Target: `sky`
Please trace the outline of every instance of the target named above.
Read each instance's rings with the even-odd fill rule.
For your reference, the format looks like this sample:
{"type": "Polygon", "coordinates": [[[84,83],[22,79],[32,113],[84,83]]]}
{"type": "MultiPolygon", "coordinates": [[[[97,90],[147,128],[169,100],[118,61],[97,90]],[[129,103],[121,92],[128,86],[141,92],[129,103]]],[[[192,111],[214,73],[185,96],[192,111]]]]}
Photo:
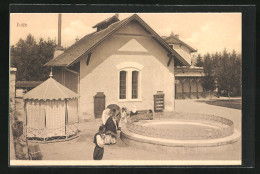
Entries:
{"type": "MultiPolygon", "coordinates": [[[[241,13],[136,13],[161,36],[169,36],[171,33],[178,34],[180,39],[192,47],[198,50],[198,53],[202,54],[220,52],[225,48],[230,52],[234,49],[239,53],[241,53],[242,26],[241,25],[241,13]]],[[[12,13],[10,16],[10,45],[16,44],[20,38],[25,39],[30,32],[35,37],[38,42],[40,38],[49,39],[47,38],[58,40],[58,13],[12,13]]],[[[74,43],[75,43],[76,38],[80,38],[96,30],[91,27],[105,19],[114,15],[114,13],[62,13],[62,27],[61,46],[68,47],[74,43]]],[[[131,13],[119,13],[119,19],[121,20],[132,15],[131,13]]]]}

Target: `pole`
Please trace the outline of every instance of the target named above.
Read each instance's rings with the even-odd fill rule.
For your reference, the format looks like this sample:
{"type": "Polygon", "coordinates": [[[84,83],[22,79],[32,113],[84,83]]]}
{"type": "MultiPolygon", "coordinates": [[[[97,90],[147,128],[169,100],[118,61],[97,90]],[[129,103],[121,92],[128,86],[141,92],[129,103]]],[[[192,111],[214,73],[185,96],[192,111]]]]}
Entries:
{"type": "Polygon", "coordinates": [[[47,101],[45,101],[45,105],[44,110],[45,120],[44,133],[44,142],[46,140],[46,136],[45,131],[46,133],[45,129],[46,131],[46,107],[47,101]]]}
{"type": "Polygon", "coordinates": [[[67,105],[67,99],[65,99],[65,130],[66,140],[67,138],[67,130],[66,129],[68,116],[67,105]]]}
{"type": "Polygon", "coordinates": [[[189,77],[189,97],[191,100],[191,79],[189,77]]]}
{"type": "Polygon", "coordinates": [[[25,99],[25,105],[24,103],[26,117],[26,121],[25,126],[26,124],[25,129],[26,131],[25,132],[26,142],[27,140],[27,99],[25,99]]]}
{"type": "Polygon", "coordinates": [[[58,46],[61,47],[61,28],[62,20],[61,22],[62,18],[62,14],[58,14],[58,46]]]}

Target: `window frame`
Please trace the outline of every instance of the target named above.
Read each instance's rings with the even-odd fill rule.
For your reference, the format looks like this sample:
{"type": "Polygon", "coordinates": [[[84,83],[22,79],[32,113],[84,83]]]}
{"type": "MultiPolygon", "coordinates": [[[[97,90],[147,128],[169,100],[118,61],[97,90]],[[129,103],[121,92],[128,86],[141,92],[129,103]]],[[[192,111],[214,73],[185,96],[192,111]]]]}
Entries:
{"type": "Polygon", "coordinates": [[[135,62],[125,62],[117,65],[118,73],[118,102],[138,101],[142,101],[142,90],[141,86],[142,82],[141,81],[142,77],[142,73],[143,65],[139,64],[135,62]],[[120,72],[122,71],[126,71],[126,98],[124,99],[120,99],[120,72]],[[137,85],[137,98],[132,99],[132,73],[133,71],[137,71],[138,72],[137,85]]]}
{"type": "Polygon", "coordinates": [[[135,99],[138,99],[139,95],[139,71],[134,70],[130,73],[132,73],[132,77],[131,80],[132,78],[131,93],[131,99],[135,99]],[[134,75],[136,72],[136,79],[134,79],[134,75]],[[134,90],[135,91],[137,92],[134,94],[134,90]],[[137,96],[134,98],[134,95],[135,95],[137,96]],[[133,83],[136,81],[136,84],[133,83]],[[134,89],[135,86],[136,89],[134,89]]]}
{"type": "Polygon", "coordinates": [[[127,99],[127,89],[128,91],[127,84],[127,76],[128,72],[124,70],[121,70],[119,73],[119,99],[122,100],[127,99]],[[125,72],[125,98],[121,98],[121,72],[125,72]]]}

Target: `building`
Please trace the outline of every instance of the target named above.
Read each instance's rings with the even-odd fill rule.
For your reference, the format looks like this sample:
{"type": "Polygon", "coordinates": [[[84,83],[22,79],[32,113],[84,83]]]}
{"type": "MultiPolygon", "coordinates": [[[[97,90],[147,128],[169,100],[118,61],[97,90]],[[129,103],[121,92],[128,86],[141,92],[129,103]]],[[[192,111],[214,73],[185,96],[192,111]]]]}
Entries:
{"type": "Polygon", "coordinates": [[[24,94],[34,88],[42,83],[42,81],[16,81],[16,86],[15,84],[16,90],[16,97],[23,97],[24,94]]]}
{"type": "Polygon", "coordinates": [[[202,77],[204,76],[204,72],[203,68],[191,66],[189,67],[176,67],[175,70],[175,98],[178,99],[190,99],[203,98],[207,96],[205,90],[203,89],[202,82],[202,77]]]}
{"type": "Polygon", "coordinates": [[[75,92],[79,94],[79,111],[81,119],[89,119],[94,118],[94,95],[102,93],[105,95],[105,105],[116,104],[121,107],[134,108],[138,110],[150,109],[154,109],[154,95],[160,90],[164,95],[164,111],[174,111],[175,89],[174,65],[185,66],[190,65],[180,54],[173,49],[147,24],[137,15],[135,14],[120,21],[116,15],[101,22],[94,26],[98,30],[84,37],[67,49],[63,53],[49,61],[46,65],[53,68],[54,78],[59,82],[75,92]]]}
{"type": "Polygon", "coordinates": [[[162,37],[173,49],[187,61],[190,65],[194,65],[195,62],[197,57],[197,50],[193,48],[181,40],[179,39],[179,35],[172,32],[169,37],[163,36],[162,37]]]}
{"type": "Polygon", "coordinates": [[[191,99],[202,98],[207,97],[208,93],[203,89],[202,82],[202,78],[204,75],[204,71],[202,67],[198,67],[194,66],[195,61],[196,63],[197,54],[197,50],[193,48],[181,40],[179,39],[179,35],[175,35],[173,32],[167,37],[163,36],[162,38],[180,55],[192,66],[176,66],[175,69],[175,98],[178,99],[191,99]]]}

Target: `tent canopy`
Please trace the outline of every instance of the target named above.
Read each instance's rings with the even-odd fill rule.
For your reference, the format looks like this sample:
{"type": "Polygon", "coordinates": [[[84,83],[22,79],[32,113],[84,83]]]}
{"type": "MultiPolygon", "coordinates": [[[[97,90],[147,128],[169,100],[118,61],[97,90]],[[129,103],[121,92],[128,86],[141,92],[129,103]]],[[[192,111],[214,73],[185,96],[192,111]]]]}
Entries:
{"type": "Polygon", "coordinates": [[[27,93],[25,94],[23,98],[25,99],[29,99],[46,100],[50,100],[67,99],[78,98],[78,94],[77,94],[66,87],[59,83],[51,77],[49,79],[44,82],[27,93]]]}

